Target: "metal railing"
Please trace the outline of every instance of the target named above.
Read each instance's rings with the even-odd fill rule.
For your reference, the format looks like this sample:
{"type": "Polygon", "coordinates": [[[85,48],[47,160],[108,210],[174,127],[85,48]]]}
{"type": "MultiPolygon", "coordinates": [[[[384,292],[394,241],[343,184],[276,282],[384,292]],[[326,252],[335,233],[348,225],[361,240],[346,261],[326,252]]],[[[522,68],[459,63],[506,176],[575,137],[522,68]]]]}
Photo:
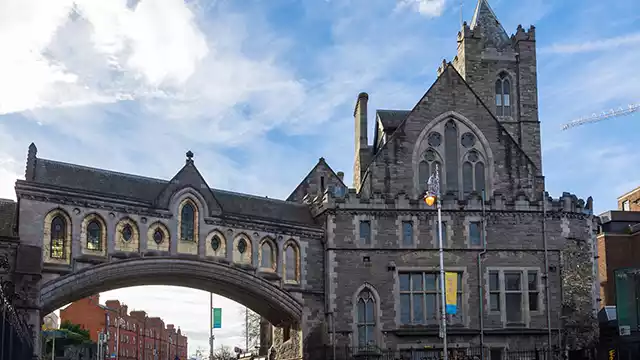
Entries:
{"type": "Polygon", "coordinates": [[[0,360],[31,360],[33,355],[33,341],[31,332],[29,328],[18,315],[12,303],[12,296],[6,293],[8,282],[3,282],[0,286],[0,360]]]}
{"type": "MultiPolygon", "coordinates": [[[[387,349],[382,349],[371,346],[365,347],[336,347],[334,359],[332,347],[324,347],[309,349],[306,350],[315,359],[338,360],[439,360],[444,358],[442,349],[430,348],[411,348],[395,350],[387,349]]],[[[491,360],[495,359],[506,360],[560,360],[564,359],[564,352],[558,349],[546,349],[516,350],[500,348],[448,348],[448,360],[491,360]]]]}

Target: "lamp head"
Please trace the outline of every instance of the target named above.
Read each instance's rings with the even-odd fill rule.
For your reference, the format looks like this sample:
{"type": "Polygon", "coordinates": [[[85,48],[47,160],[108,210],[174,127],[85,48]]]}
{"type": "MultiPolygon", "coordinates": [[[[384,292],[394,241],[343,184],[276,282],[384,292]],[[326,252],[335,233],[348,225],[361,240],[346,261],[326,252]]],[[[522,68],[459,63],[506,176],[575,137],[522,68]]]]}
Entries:
{"type": "Polygon", "coordinates": [[[425,203],[429,206],[432,206],[434,203],[436,199],[437,198],[433,195],[429,194],[424,197],[424,199],[425,203]]]}

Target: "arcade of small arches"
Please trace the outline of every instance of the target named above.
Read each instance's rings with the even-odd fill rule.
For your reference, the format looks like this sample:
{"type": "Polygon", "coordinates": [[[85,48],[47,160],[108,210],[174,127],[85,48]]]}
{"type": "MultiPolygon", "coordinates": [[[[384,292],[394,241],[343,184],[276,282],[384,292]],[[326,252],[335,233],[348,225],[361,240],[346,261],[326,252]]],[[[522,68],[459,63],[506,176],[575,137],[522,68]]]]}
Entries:
{"type": "MultiPolygon", "coordinates": [[[[284,241],[281,254],[274,238],[264,237],[258,243],[256,268],[262,272],[280,273],[285,284],[300,284],[300,249],[295,239],[284,241]],[[278,256],[282,256],[282,269],[278,269],[278,256]]],[[[45,263],[69,264],[71,256],[72,230],[72,219],[65,210],[57,208],[50,211],[45,217],[43,246],[45,263]]],[[[83,218],[80,233],[81,248],[84,255],[107,256],[108,245],[107,226],[102,216],[96,213],[90,213],[83,218]]],[[[196,203],[192,198],[188,197],[181,201],[178,207],[178,222],[177,231],[178,251],[183,245],[197,249],[200,213],[196,203]]],[[[117,221],[113,238],[115,250],[127,252],[136,252],[140,250],[140,234],[136,221],[126,216],[117,221]]],[[[171,237],[169,228],[160,221],[156,221],[149,226],[146,236],[148,249],[169,253],[171,237]]],[[[253,248],[251,238],[247,233],[242,232],[234,236],[232,262],[239,264],[254,265],[253,248]]],[[[221,230],[214,229],[206,237],[206,256],[214,258],[227,258],[227,239],[221,230]]]]}

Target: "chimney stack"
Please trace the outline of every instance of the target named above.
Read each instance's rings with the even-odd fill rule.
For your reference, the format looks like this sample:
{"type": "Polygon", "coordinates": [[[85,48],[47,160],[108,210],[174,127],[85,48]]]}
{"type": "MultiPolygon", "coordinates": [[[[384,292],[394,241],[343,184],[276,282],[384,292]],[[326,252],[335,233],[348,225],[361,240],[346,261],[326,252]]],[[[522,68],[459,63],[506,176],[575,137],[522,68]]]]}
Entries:
{"type": "Polygon", "coordinates": [[[361,181],[368,163],[370,157],[368,145],[367,128],[367,114],[368,94],[364,92],[359,94],[354,111],[355,135],[355,156],[353,174],[353,184],[357,191],[359,191],[361,181]]]}

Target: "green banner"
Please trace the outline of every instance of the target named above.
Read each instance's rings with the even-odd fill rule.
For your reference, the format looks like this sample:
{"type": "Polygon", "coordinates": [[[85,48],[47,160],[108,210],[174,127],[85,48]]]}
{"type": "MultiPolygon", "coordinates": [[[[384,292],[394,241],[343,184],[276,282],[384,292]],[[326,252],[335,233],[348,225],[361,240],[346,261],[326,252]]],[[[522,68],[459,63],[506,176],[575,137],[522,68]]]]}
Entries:
{"type": "Polygon", "coordinates": [[[213,327],[214,329],[218,329],[221,328],[222,318],[222,309],[220,308],[213,308],[213,327]]]}
{"type": "Polygon", "coordinates": [[[615,282],[616,304],[617,321],[621,335],[629,335],[628,331],[636,331],[640,329],[639,312],[640,303],[638,301],[638,293],[635,292],[640,279],[640,269],[623,268],[614,270],[615,282]]]}

